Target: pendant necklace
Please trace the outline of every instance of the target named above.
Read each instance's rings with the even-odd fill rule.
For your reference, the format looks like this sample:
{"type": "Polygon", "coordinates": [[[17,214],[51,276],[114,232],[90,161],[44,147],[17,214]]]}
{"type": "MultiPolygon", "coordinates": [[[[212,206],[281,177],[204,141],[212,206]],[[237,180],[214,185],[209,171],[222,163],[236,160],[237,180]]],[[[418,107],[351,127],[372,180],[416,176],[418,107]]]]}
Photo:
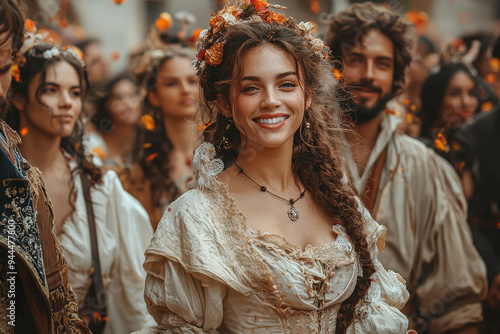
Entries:
{"type": "Polygon", "coordinates": [[[264,186],[260,185],[246,174],[243,169],[234,162],[234,164],[238,169],[238,173],[242,174],[252,182],[259,187],[262,192],[266,192],[275,197],[289,203],[291,207],[287,212],[288,216],[291,221],[297,221],[299,218],[299,211],[293,206],[296,202],[304,197],[306,190],[302,191],[297,199],[292,199],[294,198],[287,199],[277,195],[271,192],[264,186]]]}

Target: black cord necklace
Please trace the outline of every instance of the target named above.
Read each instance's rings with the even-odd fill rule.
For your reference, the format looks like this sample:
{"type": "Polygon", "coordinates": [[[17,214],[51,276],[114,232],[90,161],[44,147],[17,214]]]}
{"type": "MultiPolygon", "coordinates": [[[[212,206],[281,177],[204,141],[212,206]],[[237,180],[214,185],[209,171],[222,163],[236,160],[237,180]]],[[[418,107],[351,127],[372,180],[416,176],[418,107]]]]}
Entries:
{"type": "Polygon", "coordinates": [[[288,216],[291,221],[297,221],[299,218],[299,211],[293,206],[296,202],[304,197],[306,190],[302,191],[297,199],[292,199],[294,198],[287,199],[277,195],[271,192],[264,186],[260,185],[246,174],[243,169],[234,162],[234,164],[238,169],[238,173],[242,174],[246,177],[252,182],[259,187],[262,192],[266,192],[275,197],[289,203],[291,207],[287,212],[288,216]]]}

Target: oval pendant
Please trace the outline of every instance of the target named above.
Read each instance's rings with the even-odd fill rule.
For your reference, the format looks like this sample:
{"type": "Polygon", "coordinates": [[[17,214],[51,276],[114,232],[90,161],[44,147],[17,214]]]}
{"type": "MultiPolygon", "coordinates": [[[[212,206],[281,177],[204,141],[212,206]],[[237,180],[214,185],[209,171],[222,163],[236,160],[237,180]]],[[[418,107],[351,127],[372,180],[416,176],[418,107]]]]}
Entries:
{"type": "Polygon", "coordinates": [[[288,216],[291,221],[295,221],[299,219],[299,214],[298,210],[294,207],[293,206],[287,211],[288,215],[288,216]]]}

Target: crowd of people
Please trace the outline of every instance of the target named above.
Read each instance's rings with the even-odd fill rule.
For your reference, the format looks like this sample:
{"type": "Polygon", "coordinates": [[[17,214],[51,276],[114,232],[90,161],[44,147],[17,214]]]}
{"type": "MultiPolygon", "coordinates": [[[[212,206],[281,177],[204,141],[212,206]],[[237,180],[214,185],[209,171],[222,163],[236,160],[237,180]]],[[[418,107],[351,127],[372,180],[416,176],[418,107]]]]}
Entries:
{"type": "Polygon", "coordinates": [[[97,38],[66,41],[59,28],[37,26],[18,0],[0,0],[0,281],[0,333],[407,333],[500,334],[500,76],[500,39],[492,32],[464,34],[442,47],[409,13],[404,17],[386,7],[369,2],[357,3],[325,19],[327,29],[320,40],[315,24],[293,20],[284,7],[261,0],[245,0],[213,12],[207,28],[189,37],[184,27],[176,36],[169,35],[167,22],[150,28],[147,40],[130,53],[128,71],[113,75],[97,38]]]}

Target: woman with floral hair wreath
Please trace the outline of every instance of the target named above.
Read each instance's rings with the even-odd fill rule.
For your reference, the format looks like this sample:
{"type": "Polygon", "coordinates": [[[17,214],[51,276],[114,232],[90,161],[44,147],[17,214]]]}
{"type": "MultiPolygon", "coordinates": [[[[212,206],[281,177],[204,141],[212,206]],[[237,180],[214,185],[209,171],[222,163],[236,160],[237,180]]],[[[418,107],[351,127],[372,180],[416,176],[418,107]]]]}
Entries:
{"type": "Polygon", "coordinates": [[[227,7],[210,20],[211,28],[202,33],[202,44],[197,61],[204,105],[200,114],[208,126],[204,132],[204,142],[197,148],[193,161],[194,178],[190,190],[169,206],[146,253],[146,304],[159,326],[140,333],[405,333],[408,325],[407,318],[398,311],[406,302],[408,294],[400,276],[384,269],[376,257],[384,245],[385,228],[374,222],[352,190],[337,153],[338,133],[332,117],[335,100],[329,93],[334,82],[330,65],[324,59],[328,52],[312,35],[312,25],[295,21],[271,10],[274,6],[262,1],[249,1],[241,5],[227,7]]]}
{"type": "Polygon", "coordinates": [[[85,154],[82,143],[82,99],[87,87],[87,78],[85,66],[78,49],[71,47],[61,47],[54,45],[33,27],[27,34],[15,64],[13,74],[11,107],[6,120],[10,126],[21,134],[23,140],[20,150],[29,162],[40,169],[46,180],[48,194],[53,201],[54,229],[67,261],[69,282],[77,297],[80,310],[87,324],[93,333],[127,333],[153,323],[143,303],[142,292],[145,276],[141,266],[144,251],[153,233],[147,213],[137,200],[125,192],[114,170],[105,172],[96,167],[85,154]]]}

